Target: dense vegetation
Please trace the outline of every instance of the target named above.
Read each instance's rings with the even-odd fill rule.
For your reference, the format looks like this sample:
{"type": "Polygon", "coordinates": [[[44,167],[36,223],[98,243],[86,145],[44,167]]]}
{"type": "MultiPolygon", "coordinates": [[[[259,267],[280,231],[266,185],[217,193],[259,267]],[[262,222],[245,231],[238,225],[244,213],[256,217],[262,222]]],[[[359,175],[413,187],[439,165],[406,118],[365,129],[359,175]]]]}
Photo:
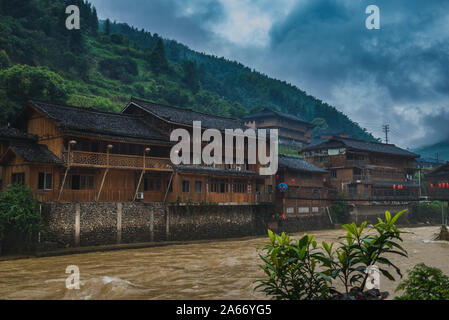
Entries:
{"type": "Polygon", "coordinates": [[[126,24],[119,24],[107,20],[99,23],[95,8],[83,0],[40,0],[16,1],[0,0],[0,124],[4,125],[28,98],[34,98],[117,111],[133,96],[225,116],[241,117],[250,111],[268,106],[319,123],[321,128],[340,129],[349,132],[353,137],[373,139],[371,135],[338,110],[283,81],[274,80],[239,63],[193,51],[175,41],[162,39],[159,35],[136,29],[126,24]],[[68,31],[65,26],[65,7],[70,4],[78,5],[81,12],[81,29],[68,31]]]}
{"type": "Polygon", "coordinates": [[[39,204],[32,196],[31,190],[28,186],[18,185],[9,185],[5,190],[0,193],[0,253],[2,247],[11,250],[17,249],[22,250],[31,250],[37,241],[38,234],[45,231],[43,220],[40,213],[39,204]]]}
{"type": "Polygon", "coordinates": [[[415,265],[413,269],[408,271],[408,278],[401,283],[395,291],[403,291],[402,295],[396,298],[398,300],[449,300],[449,276],[445,275],[440,269],[427,266],[423,263],[415,265]]]}
{"type": "Polygon", "coordinates": [[[380,300],[388,297],[388,292],[380,292],[378,288],[366,289],[366,285],[370,278],[366,270],[376,265],[384,276],[394,281],[394,277],[388,272],[389,267],[395,270],[398,275],[402,277],[401,270],[390,261],[392,255],[407,257],[407,252],[399,243],[403,241],[401,237],[402,232],[395,226],[396,220],[407,210],[404,210],[392,217],[389,211],[385,213],[385,221],[379,218],[379,222],[370,230],[366,231],[367,221],[363,222],[358,228],[355,223],[343,225],[346,232],[337,243],[327,243],[323,241],[320,247],[313,235],[304,235],[300,240],[292,240],[287,234],[277,235],[269,231],[270,242],[264,249],[260,257],[263,262],[261,267],[265,273],[265,278],[257,280],[257,288],[272,298],[281,300],[380,300]]]}

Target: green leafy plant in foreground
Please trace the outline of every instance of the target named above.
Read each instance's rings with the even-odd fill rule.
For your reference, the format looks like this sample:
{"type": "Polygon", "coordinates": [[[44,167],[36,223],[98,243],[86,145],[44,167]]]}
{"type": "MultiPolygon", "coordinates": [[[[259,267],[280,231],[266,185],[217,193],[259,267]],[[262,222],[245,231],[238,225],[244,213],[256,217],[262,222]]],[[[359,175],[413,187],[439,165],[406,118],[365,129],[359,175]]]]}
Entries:
{"type": "Polygon", "coordinates": [[[389,211],[385,212],[385,220],[378,218],[378,223],[367,232],[366,228],[367,222],[363,222],[359,227],[354,223],[342,226],[346,231],[346,235],[339,238],[341,240],[336,244],[323,241],[320,246],[315,239],[314,235],[305,234],[301,239],[295,240],[284,233],[278,235],[269,230],[270,243],[263,248],[264,253],[259,255],[263,262],[262,268],[266,274],[266,278],[256,280],[257,285],[255,290],[260,290],[274,299],[308,299],[342,299],[357,300],[384,299],[388,296],[388,292],[381,292],[376,289],[366,290],[365,286],[368,279],[367,267],[378,264],[380,272],[389,279],[394,281],[394,277],[386,268],[392,267],[401,278],[402,276],[400,269],[385,256],[393,254],[407,257],[407,251],[398,243],[403,241],[401,237],[402,232],[395,226],[396,220],[407,210],[404,210],[392,217],[389,211]],[[338,284],[344,289],[340,291],[334,286],[338,284]]]}
{"type": "Polygon", "coordinates": [[[421,263],[414,266],[413,270],[408,270],[408,278],[402,282],[400,284],[395,291],[404,291],[403,294],[395,299],[400,300],[449,300],[449,276],[445,275],[440,269],[427,266],[423,263],[421,263]]]}

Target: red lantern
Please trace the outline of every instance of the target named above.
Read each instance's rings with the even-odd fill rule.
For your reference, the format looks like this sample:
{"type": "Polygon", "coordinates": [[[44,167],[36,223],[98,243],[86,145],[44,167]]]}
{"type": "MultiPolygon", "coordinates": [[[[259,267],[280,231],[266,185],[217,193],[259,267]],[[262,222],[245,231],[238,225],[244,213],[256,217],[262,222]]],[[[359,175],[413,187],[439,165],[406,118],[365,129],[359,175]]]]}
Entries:
{"type": "Polygon", "coordinates": [[[438,184],[438,186],[441,190],[441,184],[442,183],[438,184]]]}
{"type": "Polygon", "coordinates": [[[295,183],[295,179],[292,179],[291,182],[293,185],[295,183]]]}
{"type": "Polygon", "coordinates": [[[431,189],[435,188],[434,187],[434,185],[432,184],[430,184],[431,189]]]}
{"type": "Polygon", "coordinates": [[[393,189],[396,189],[396,185],[393,185],[393,189]]]}
{"type": "Polygon", "coordinates": [[[449,183],[446,183],[446,188],[448,188],[449,190],[449,183]]]}
{"type": "Polygon", "coordinates": [[[284,213],[283,216],[282,216],[285,221],[286,219],[286,217],[284,213]]]}

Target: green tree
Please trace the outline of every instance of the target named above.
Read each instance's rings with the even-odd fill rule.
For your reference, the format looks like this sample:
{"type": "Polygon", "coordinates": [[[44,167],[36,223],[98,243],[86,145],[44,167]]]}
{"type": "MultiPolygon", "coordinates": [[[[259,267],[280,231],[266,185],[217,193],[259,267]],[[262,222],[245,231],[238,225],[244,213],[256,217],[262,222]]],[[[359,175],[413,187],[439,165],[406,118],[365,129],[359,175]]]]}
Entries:
{"type": "Polygon", "coordinates": [[[168,62],[166,58],[164,45],[162,39],[158,38],[156,45],[153,50],[149,58],[150,67],[153,72],[157,74],[164,73],[166,73],[169,69],[169,67],[168,62]]]}
{"type": "Polygon", "coordinates": [[[26,65],[16,65],[4,70],[0,71],[0,97],[0,123],[5,124],[8,118],[18,111],[28,99],[32,99],[48,101],[59,103],[63,103],[67,100],[69,91],[67,87],[64,79],[57,74],[42,67],[34,67],[26,65]]]}
{"type": "Polygon", "coordinates": [[[0,53],[0,70],[3,69],[9,68],[11,66],[11,62],[9,58],[9,57],[5,51],[6,50],[1,50],[0,53]]]}
{"type": "Polygon", "coordinates": [[[325,119],[321,118],[315,118],[314,120],[313,118],[312,124],[316,125],[315,126],[314,131],[323,131],[328,129],[329,127],[325,119]]]}
{"type": "Polygon", "coordinates": [[[449,300],[449,277],[443,273],[440,269],[427,266],[423,263],[421,263],[414,266],[412,270],[408,270],[408,278],[398,285],[396,291],[404,291],[403,294],[395,299],[400,300],[449,300]]]}
{"type": "Polygon", "coordinates": [[[106,19],[105,24],[105,34],[109,36],[110,34],[111,29],[110,28],[110,19],[108,19],[110,18],[106,19]]]}
{"type": "Polygon", "coordinates": [[[183,77],[183,81],[190,90],[195,94],[199,91],[200,87],[200,82],[198,70],[195,63],[191,61],[184,61],[182,66],[184,75],[183,77]]]}
{"type": "Polygon", "coordinates": [[[25,244],[29,245],[33,244],[36,240],[38,233],[45,231],[45,229],[42,217],[40,213],[39,204],[32,196],[31,190],[28,186],[18,185],[8,185],[6,189],[0,195],[0,240],[2,240],[6,234],[15,234],[22,238],[25,244]]]}

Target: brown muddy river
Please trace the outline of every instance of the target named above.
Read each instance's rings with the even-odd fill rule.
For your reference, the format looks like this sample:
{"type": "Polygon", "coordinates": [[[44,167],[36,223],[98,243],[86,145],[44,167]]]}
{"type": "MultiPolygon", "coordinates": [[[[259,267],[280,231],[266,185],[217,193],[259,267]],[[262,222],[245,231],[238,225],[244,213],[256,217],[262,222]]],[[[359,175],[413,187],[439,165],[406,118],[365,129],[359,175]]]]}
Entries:
{"type": "MultiPolygon", "coordinates": [[[[0,262],[0,299],[266,299],[264,294],[253,291],[254,286],[253,281],[263,274],[258,266],[260,263],[256,248],[262,246],[266,241],[266,237],[246,240],[220,241],[206,243],[93,253],[54,257],[26,259],[0,262]],[[81,288],[77,290],[68,290],[65,286],[67,275],[65,271],[68,265],[77,265],[80,271],[81,288]]],[[[449,274],[449,242],[431,242],[439,227],[404,228],[413,233],[404,235],[404,245],[409,254],[409,258],[396,257],[392,259],[403,271],[420,262],[443,269],[444,273],[449,274]]],[[[324,231],[309,232],[317,235],[318,240],[334,241],[342,234],[342,230],[328,230],[324,231]]],[[[381,278],[381,289],[392,292],[398,283],[381,278]]]]}

